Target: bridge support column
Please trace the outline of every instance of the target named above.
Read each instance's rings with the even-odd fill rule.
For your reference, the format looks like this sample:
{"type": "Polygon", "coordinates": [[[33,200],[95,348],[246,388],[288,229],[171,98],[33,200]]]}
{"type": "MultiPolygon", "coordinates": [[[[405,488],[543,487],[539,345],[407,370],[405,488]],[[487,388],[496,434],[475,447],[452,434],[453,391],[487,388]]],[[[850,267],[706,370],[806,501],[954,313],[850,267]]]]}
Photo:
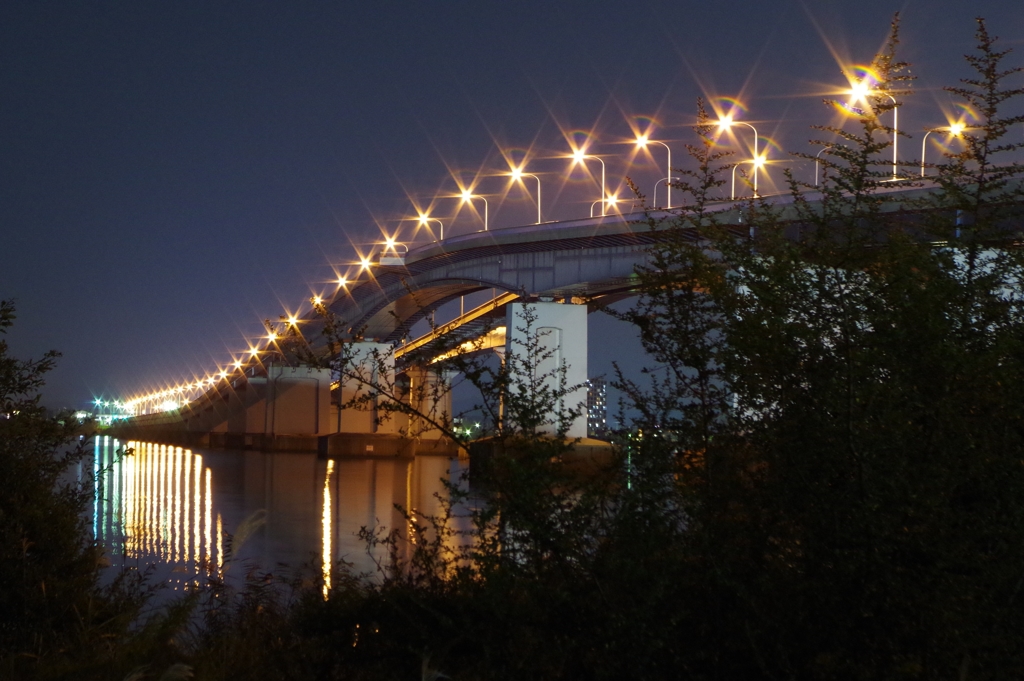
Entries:
{"type": "MultiPolygon", "coordinates": [[[[269,366],[266,386],[265,421],[262,433],[269,434],[322,435],[330,431],[330,388],[331,378],[329,370],[300,365],[296,367],[278,366],[269,366]]],[[[248,422],[242,432],[253,432],[252,424],[248,422]]]]}
{"type": "Polygon", "coordinates": [[[340,409],[338,413],[337,432],[346,433],[396,433],[405,422],[395,414],[389,415],[378,409],[384,398],[379,396],[374,386],[396,392],[393,348],[388,344],[365,342],[355,342],[348,347],[350,358],[343,370],[343,375],[340,380],[340,409]]]}
{"type": "Polygon", "coordinates": [[[406,369],[405,374],[409,381],[408,398],[410,407],[426,417],[409,416],[407,437],[438,440],[443,435],[442,431],[430,423],[450,423],[452,410],[451,403],[451,395],[442,372],[428,367],[414,366],[406,369]]]}
{"type": "MultiPolygon", "coordinates": [[[[587,306],[547,302],[533,303],[512,303],[507,307],[506,330],[506,363],[513,357],[529,353],[534,355],[535,378],[543,378],[543,385],[554,391],[559,390],[561,367],[565,367],[565,386],[582,386],[563,397],[553,408],[555,413],[568,409],[579,409],[580,414],[567,425],[567,438],[583,438],[587,437],[586,391],[585,382],[587,378],[587,306]],[[524,306],[529,309],[534,318],[530,332],[536,339],[527,339],[524,306]]],[[[553,425],[549,429],[553,432],[557,426],[553,425]]]]}

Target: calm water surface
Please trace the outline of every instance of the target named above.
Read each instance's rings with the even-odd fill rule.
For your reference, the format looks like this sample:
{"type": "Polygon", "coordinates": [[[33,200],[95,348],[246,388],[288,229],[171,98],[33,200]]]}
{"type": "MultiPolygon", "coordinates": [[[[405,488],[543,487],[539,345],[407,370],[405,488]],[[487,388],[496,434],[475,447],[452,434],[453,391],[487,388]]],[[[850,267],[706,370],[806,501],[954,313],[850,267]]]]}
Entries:
{"type": "Polygon", "coordinates": [[[210,450],[196,450],[148,442],[123,442],[107,437],[96,438],[92,462],[96,493],[91,517],[94,535],[105,547],[113,566],[145,567],[154,564],[154,579],[165,580],[175,591],[208,570],[243,565],[234,572],[240,576],[253,566],[285,576],[304,566],[320,571],[329,582],[332,564],[341,559],[353,563],[357,572],[372,572],[380,555],[369,555],[365,542],[356,537],[361,527],[407,528],[406,522],[394,505],[414,510],[420,516],[441,512],[439,497],[444,491],[441,479],[460,479],[465,463],[442,457],[420,457],[413,459],[319,459],[316,454],[210,450]],[[247,519],[255,520],[257,529],[233,552],[230,538],[240,536],[247,519]],[[119,457],[117,451],[126,446],[134,448],[134,455],[119,457]]]}

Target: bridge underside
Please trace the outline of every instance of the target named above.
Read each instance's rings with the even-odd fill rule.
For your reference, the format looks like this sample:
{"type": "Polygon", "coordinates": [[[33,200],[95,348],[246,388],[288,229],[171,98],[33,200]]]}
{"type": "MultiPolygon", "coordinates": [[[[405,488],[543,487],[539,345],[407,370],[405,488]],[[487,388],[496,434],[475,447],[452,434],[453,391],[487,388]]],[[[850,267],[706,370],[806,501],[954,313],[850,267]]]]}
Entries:
{"type": "MultiPolygon", "coordinates": [[[[340,292],[327,308],[343,324],[349,335],[381,342],[396,342],[405,336],[411,326],[445,303],[484,290],[514,294],[521,300],[551,299],[580,301],[627,293],[636,286],[635,268],[646,263],[650,246],[658,234],[644,227],[642,231],[534,243],[486,244],[456,251],[429,254],[418,260],[408,259],[406,266],[374,268],[373,278],[340,292]]],[[[303,334],[316,345],[322,323],[312,315],[303,334]]],[[[488,232],[483,235],[471,235],[482,241],[495,240],[488,232]]],[[[619,228],[633,226],[620,221],[619,228]]]]}

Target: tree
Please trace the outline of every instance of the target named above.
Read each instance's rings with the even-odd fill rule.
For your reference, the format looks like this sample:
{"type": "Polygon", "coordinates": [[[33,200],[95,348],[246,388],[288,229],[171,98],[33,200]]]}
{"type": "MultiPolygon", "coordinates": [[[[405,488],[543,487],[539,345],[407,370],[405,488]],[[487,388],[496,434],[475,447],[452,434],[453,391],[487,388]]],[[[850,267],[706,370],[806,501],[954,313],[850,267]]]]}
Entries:
{"type": "MultiPolygon", "coordinates": [[[[86,593],[94,582],[97,556],[84,527],[85,489],[61,479],[69,467],[83,457],[81,445],[63,454],[77,424],[45,417],[37,392],[59,354],[51,351],[38,360],[23,361],[9,356],[6,341],[0,340],[0,478],[6,482],[0,489],[0,582],[6,586],[0,591],[0,657],[8,665],[19,655],[39,656],[68,644],[74,637],[86,593]]],[[[0,301],[0,332],[6,333],[16,317],[11,301],[0,301]]]]}
{"type": "MultiPolygon", "coordinates": [[[[1023,669],[1020,590],[1024,524],[1024,266],[1005,221],[1020,218],[1019,169],[1013,164],[996,165],[995,154],[1015,147],[995,142],[1018,117],[1000,117],[1001,106],[1020,91],[1004,88],[999,52],[979,21],[979,55],[967,57],[981,77],[954,92],[984,103],[982,119],[965,152],[941,165],[936,203],[897,205],[878,191],[891,176],[879,115],[897,104],[905,65],[897,60],[898,22],[888,44],[872,65],[878,80],[859,119],[859,134],[829,127],[840,140],[829,146],[820,198],[811,198],[793,178],[788,207],[752,199],[743,209],[744,230],[729,226],[724,215],[707,215],[706,177],[683,187],[694,201],[682,221],[691,238],[669,242],[641,275],[646,293],[631,314],[650,353],[665,369],[652,394],[623,379],[642,415],[639,427],[662,435],[642,442],[643,456],[673,460],[677,495],[687,518],[685,567],[679,576],[707,613],[698,648],[712,652],[692,660],[702,673],[723,678],[1006,678],[1023,669]]],[[[701,169],[713,161],[713,136],[704,119],[696,126],[703,145],[696,150],[701,169]]]]}
{"type": "MultiPolygon", "coordinates": [[[[139,657],[152,660],[167,647],[166,640],[153,635],[160,622],[130,634],[145,598],[138,575],[122,574],[104,587],[97,585],[102,556],[86,526],[86,510],[92,498],[91,478],[72,479],[73,470],[87,455],[86,440],[77,438],[82,429],[70,412],[47,417],[38,392],[60,353],[49,351],[36,360],[21,360],[9,355],[7,342],[0,337],[0,482],[0,627],[0,676],[7,678],[37,678],[62,677],[68,674],[110,676],[131,667],[139,657]]],[[[0,334],[5,334],[15,321],[15,305],[4,299],[0,303],[0,334]]]]}

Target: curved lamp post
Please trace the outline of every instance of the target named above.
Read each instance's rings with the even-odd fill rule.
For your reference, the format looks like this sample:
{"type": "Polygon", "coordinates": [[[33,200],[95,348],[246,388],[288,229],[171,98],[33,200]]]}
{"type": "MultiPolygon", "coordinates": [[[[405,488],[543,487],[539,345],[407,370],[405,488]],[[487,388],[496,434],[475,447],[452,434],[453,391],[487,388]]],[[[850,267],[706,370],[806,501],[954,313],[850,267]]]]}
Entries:
{"type": "MultiPolygon", "coordinates": [[[[602,199],[600,200],[603,204],[605,200],[606,192],[605,188],[606,172],[605,162],[600,158],[596,156],[586,154],[584,150],[578,149],[573,152],[572,158],[573,158],[575,164],[585,164],[585,159],[594,159],[599,161],[602,167],[601,186],[602,199]]],[[[602,215],[606,214],[602,205],[602,215]]]]}
{"type": "Polygon", "coordinates": [[[740,164],[749,163],[753,165],[754,179],[754,196],[757,197],[757,172],[765,163],[765,159],[759,156],[752,159],[746,159],[735,164],[732,169],[732,177],[731,200],[735,200],[735,188],[736,170],[740,164]]]}
{"type": "MultiPolygon", "coordinates": [[[[759,135],[755,127],[748,123],[740,121],[734,121],[731,116],[726,116],[718,121],[719,128],[723,131],[728,130],[734,125],[742,125],[751,129],[754,134],[754,152],[753,159],[739,162],[744,163],[749,162],[754,164],[754,180],[753,185],[754,195],[758,196],[758,178],[757,171],[764,163],[758,152],[758,141],[759,135]]],[[[733,189],[732,194],[735,198],[735,171],[736,165],[733,168],[733,189]]]]}
{"type": "Polygon", "coordinates": [[[444,241],[444,226],[442,221],[436,218],[433,218],[426,214],[421,213],[418,218],[418,222],[419,226],[427,227],[429,231],[429,223],[434,222],[438,224],[440,228],[440,241],[444,241]]]}
{"type": "MultiPolygon", "coordinates": [[[[862,80],[854,84],[848,92],[855,100],[866,101],[868,96],[883,97],[887,97],[894,105],[892,110],[894,118],[893,123],[893,173],[892,180],[898,180],[898,138],[899,134],[898,125],[898,113],[899,105],[895,98],[884,92],[870,89],[870,85],[862,80]]],[[[851,105],[846,108],[852,109],[851,105]]]]}
{"type": "Polygon", "coordinates": [[[922,142],[921,163],[920,176],[925,178],[925,171],[926,141],[928,136],[933,132],[937,132],[946,131],[954,137],[960,137],[965,128],[961,122],[947,126],[929,129],[925,133],[922,142]]]}
{"type": "Polygon", "coordinates": [[[523,172],[521,168],[515,168],[510,172],[508,174],[514,182],[523,182],[522,177],[531,177],[535,179],[537,183],[537,220],[536,224],[540,224],[542,222],[541,203],[541,183],[539,178],[537,175],[523,172]]]}
{"type": "MultiPolygon", "coordinates": [[[[670,202],[670,185],[671,181],[677,179],[682,179],[680,178],[674,178],[670,176],[670,177],[659,179],[656,183],[654,188],[654,192],[652,198],[652,203],[654,207],[657,207],[657,203],[656,198],[658,186],[662,183],[667,183],[669,193],[669,197],[668,201],[670,202]]],[[[665,208],[671,207],[670,205],[665,208]]]]}
{"type": "Polygon", "coordinates": [[[488,203],[485,197],[473,194],[470,189],[464,189],[461,194],[460,197],[463,203],[471,203],[472,199],[479,199],[483,201],[485,209],[484,212],[484,231],[488,231],[488,203]]]}
{"type": "Polygon", "coordinates": [[[819,171],[820,155],[824,152],[831,149],[833,145],[829,145],[823,147],[815,156],[815,166],[814,185],[816,188],[819,184],[819,171]]]}
{"type": "Polygon", "coordinates": [[[615,206],[619,201],[616,195],[611,195],[604,199],[593,202],[590,211],[590,218],[594,217],[594,207],[600,204],[604,204],[602,211],[602,216],[607,215],[607,211],[604,207],[611,206],[615,206]]]}
{"type": "MultiPolygon", "coordinates": [[[[667,151],[667,168],[666,172],[667,202],[666,208],[671,208],[671,149],[666,143],[654,140],[649,140],[645,134],[636,138],[637,147],[646,149],[648,144],[658,144],[664,147],[667,151]]],[[[656,199],[657,182],[655,188],[655,197],[656,199]]]]}

